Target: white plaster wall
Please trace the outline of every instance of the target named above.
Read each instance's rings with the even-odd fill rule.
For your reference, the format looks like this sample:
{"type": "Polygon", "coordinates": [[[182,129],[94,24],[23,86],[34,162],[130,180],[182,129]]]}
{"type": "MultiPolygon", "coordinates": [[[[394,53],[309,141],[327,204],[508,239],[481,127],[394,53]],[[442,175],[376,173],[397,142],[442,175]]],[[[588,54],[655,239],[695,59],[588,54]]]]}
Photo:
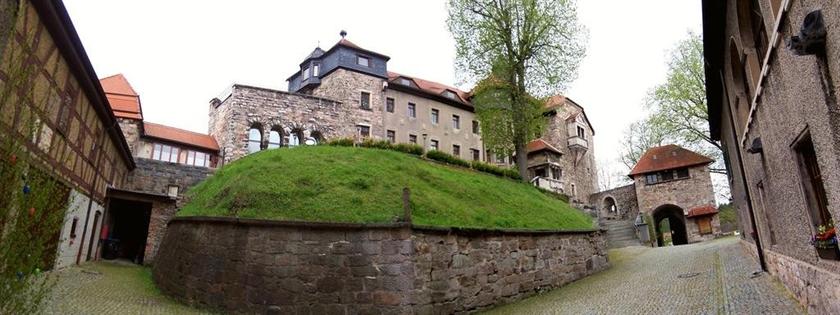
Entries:
{"type": "MultiPolygon", "coordinates": [[[[93,230],[93,220],[97,211],[103,212],[104,207],[98,203],[94,202],[91,208],[90,216],[87,216],[89,198],[79,191],[73,188],[70,193],[68,199],[68,207],[66,211],[63,224],[60,235],[57,255],[56,259],[55,268],[63,268],[74,264],[76,260],[80,246],[87,243],[82,241],[83,234],[85,240],[90,240],[91,231],[93,230]],[[76,238],[71,237],[72,232],[71,229],[74,218],[78,218],[76,229],[76,238]],[[85,230],[85,220],[88,220],[86,233],[85,230]]],[[[86,257],[88,246],[84,246],[82,254],[83,262],[86,257]]],[[[96,234],[94,240],[99,239],[96,234]]],[[[97,229],[96,233],[97,235],[100,229],[97,229]]],[[[102,220],[100,216],[100,225],[102,220]]]]}

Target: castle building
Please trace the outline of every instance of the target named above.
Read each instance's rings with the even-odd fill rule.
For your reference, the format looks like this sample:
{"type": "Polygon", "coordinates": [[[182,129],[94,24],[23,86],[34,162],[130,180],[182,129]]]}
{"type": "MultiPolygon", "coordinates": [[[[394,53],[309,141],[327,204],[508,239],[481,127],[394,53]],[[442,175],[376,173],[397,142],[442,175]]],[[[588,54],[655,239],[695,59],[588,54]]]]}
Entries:
{"type": "MultiPolygon", "coordinates": [[[[343,37],[327,51],[317,48],[300,63],[300,70],[288,77],[288,92],[235,84],[218,97],[210,100],[209,134],[218,141],[223,162],[228,162],[260,150],[318,143],[326,139],[349,138],[360,140],[365,138],[382,139],[398,143],[415,143],[429,150],[440,150],[467,160],[482,161],[507,167],[513,162],[511,157],[486,151],[482,141],[480,127],[468,92],[443,84],[389,71],[387,67],[388,56],[362,48],[343,37]]],[[[561,95],[548,99],[546,114],[549,120],[547,131],[539,141],[554,149],[550,164],[528,164],[537,186],[583,198],[597,190],[594,153],[592,149],[594,132],[581,106],[561,95]]],[[[548,152],[529,144],[530,156],[535,156],[548,152]]]]}
{"type": "Polygon", "coordinates": [[[711,138],[722,142],[728,177],[742,235],[742,242],[756,258],[756,269],[760,267],[778,278],[812,314],[840,314],[840,253],[837,246],[837,236],[832,227],[840,212],[840,113],[836,91],[840,85],[840,36],[836,27],[840,21],[840,8],[835,1],[819,0],[704,1],[703,6],[703,32],[706,82],[711,138]]]}
{"type": "Polygon", "coordinates": [[[666,245],[664,227],[668,227],[672,245],[680,245],[710,240],[721,235],[720,225],[709,168],[709,164],[714,163],[712,159],[676,145],[666,145],[648,149],[641,157],[628,175],[633,180],[632,184],[593,194],[589,197],[589,203],[595,206],[603,225],[608,228],[608,241],[612,247],[620,247],[630,245],[641,245],[634,226],[643,222],[653,226],[655,235],[651,235],[658,247],[666,245]],[[667,225],[662,223],[667,220],[667,225]]]}

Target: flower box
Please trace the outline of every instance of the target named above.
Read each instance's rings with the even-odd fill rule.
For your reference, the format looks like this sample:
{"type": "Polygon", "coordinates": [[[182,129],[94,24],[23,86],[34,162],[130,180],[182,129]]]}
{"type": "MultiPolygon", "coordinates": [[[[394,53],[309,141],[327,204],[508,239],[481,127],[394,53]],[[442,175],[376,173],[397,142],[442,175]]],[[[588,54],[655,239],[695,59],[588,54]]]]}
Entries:
{"type": "Polygon", "coordinates": [[[840,260],[840,248],[838,248],[838,239],[836,229],[833,224],[833,221],[827,226],[818,226],[818,233],[813,236],[810,243],[815,247],[820,258],[831,260],[840,260]]]}
{"type": "Polygon", "coordinates": [[[817,251],[820,258],[830,260],[840,260],[840,251],[836,245],[835,246],[828,248],[822,248],[816,247],[817,251]]]}

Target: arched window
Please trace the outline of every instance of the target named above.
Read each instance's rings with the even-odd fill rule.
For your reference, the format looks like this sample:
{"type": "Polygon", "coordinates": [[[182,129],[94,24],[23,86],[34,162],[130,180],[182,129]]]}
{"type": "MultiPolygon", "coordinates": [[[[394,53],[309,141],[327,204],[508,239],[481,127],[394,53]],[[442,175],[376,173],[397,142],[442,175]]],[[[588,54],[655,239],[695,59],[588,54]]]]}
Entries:
{"type": "Polygon", "coordinates": [[[301,131],[296,129],[291,131],[288,137],[288,146],[291,147],[298,146],[301,144],[301,140],[303,139],[301,131]]]}
{"type": "Polygon", "coordinates": [[[753,82],[757,82],[761,67],[768,48],[768,40],[761,8],[757,0],[748,0],[746,1],[737,1],[737,9],[738,27],[740,35],[740,40],[744,53],[747,57],[744,63],[745,66],[749,66],[751,71],[746,71],[752,76],[753,82]]]}
{"type": "Polygon", "coordinates": [[[307,138],[306,143],[308,145],[317,145],[317,144],[322,142],[323,138],[322,134],[318,131],[312,131],[309,138],[307,138]]]}
{"type": "Polygon", "coordinates": [[[251,153],[257,152],[261,150],[262,133],[258,126],[253,126],[249,129],[248,142],[248,152],[251,153]]]}
{"type": "Polygon", "coordinates": [[[730,42],[729,52],[732,83],[735,94],[731,100],[733,104],[731,104],[735,109],[736,124],[739,128],[743,128],[746,123],[752,102],[752,95],[749,83],[747,81],[747,75],[746,68],[742,61],[743,56],[737,46],[733,38],[730,42]]]}
{"type": "Polygon", "coordinates": [[[270,132],[268,142],[268,149],[273,149],[280,148],[282,145],[282,139],[280,131],[277,129],[272,129],[270,132]]]}

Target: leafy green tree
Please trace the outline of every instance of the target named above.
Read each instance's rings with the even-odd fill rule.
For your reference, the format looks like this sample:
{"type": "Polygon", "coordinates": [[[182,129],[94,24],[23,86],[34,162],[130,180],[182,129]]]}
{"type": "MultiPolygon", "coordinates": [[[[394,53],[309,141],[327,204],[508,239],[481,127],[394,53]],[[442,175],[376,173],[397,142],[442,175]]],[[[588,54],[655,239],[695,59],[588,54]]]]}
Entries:
{"type": "MultiPolygon", "coordinates": [[[[622,144],[622,162],[630,168],[638,161],[638,157],[651,147],[669,143],[674,143],[710,157],[718,161],[722,161],[722,147],[719,143],[711,139],[709,129],[709,119],[705,89],[704,65],[702,39],[699,34],[689,33],[687,37],[678,43],[671,53],[665,82],[654,87],[649,93],[646,99],[646,104],[650,112],[648,117],[631,125],[625,132],[625,138],[622,144]]],[[[725,170],[717,163],[711,168],[712,172],[725,173],[725,170]]]]}
{"type": "Polygon", "coordinates": [[[523,180],[527,180],[526,171],[527,164],[525,146],[535,135],[539,135],[544,127],[542,112],[543,102],[539,99],[562,91],[576,76],[578,66],[585,52],[586,31],[578,24],[575,0],[449,0],[448,26],[456,42],[456,68],[463,81],[481,81],[473,92],[473,104],[482,127],[482,138],[487,147],[497,153],[516,153],[516,164],[523,180]]]}

